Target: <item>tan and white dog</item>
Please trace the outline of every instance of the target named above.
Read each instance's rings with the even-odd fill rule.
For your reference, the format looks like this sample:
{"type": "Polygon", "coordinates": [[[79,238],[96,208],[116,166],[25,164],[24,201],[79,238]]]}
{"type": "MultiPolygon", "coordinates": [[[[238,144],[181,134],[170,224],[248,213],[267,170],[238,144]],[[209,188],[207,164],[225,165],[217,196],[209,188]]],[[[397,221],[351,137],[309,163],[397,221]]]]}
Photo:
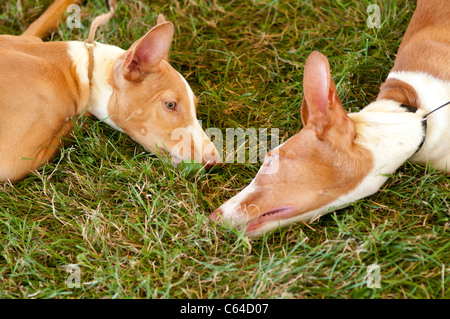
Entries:
{"type": "Polygon", "coordinates": [[[51,159],[57,151],[62,141],[73,129],[72,118],[86,112],[128,135],[150,152],[163,151],[176,163],[184,159],[192,159],[205,165],[213,165],[218,159],[216,150],[196,119],[197,100],[187,81],[168,62],[169,52],[174,33],[174,26],[160,15],[157,24],[127,50],[97,42],[93,50],[93,60],[89,59],[88,48],[80,41],[56,42],[42,42],[41,37],[58,23],[59,15],[69,4],[79,2],[75,0],[57,0],[22,36],[0,35],[0,180],[19,180],[51,159]],[[171,134],[178,129],[177,137],[171,134]]]}
{"type": "Polygon", "coordinates": [[[247,235],[254,236],[297,221],[309,222],[328,212],[375,193],[387,180],[386,174],[391,174],[408,159],[431,166],[450,173],[450,105],[438,108],[450,100],[450,8],[448,0],[419,0],[414,14],[402,41],[393,67],[386,80],[381,86],[377,100],[358,113],[347,114],[343,108],[331,76],[328,60],[321,53],[313,52],[307,59],[304,72],[304,98],[301,110],[303,129],[277,148],[268,153],[262,166],[254,180],[243,190],[211,214],[210,218],[245,229],[247,235]]]}

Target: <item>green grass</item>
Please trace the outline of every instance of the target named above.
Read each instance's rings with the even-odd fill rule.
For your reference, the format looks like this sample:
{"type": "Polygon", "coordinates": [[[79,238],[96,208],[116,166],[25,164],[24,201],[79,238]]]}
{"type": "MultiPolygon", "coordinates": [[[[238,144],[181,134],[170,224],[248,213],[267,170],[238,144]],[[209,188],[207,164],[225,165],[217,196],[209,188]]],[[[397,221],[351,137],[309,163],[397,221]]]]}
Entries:
{"type": "MultiPolygon", "coordinates": [[[[236,232],[214,226],[206,216],[251,181],[261,164],[229,164],[205,174],[188,175],[147,153],[128,137],[93,119],[84,119],[85,130],[76,130],[73,143],[39,172],[16,184],[0,183],[0,298],[450,298],[449,177],[425,167],[407,163],[395,173],[377,194],[329,215],[310,225],[295,224],[252,241],[236,232]],[[69,274],[64,268],[70,264],[78,264],[81,272],[81,287],[71,289],[66,283],[69,274]],[[381,289],[367,288],[367,269],[372,263],[380,266],[381,289]]],[[[282,141],[293,135],[301,128],[299,109],[302,99],[303,65],[311,50],[318,50],[328,56],[340,96],[346,109],[356,112],[373,100],[393,63],[398,46],[415,6],[414,1],[345,1],[341,0],[321,1],[137,1],[131,0],[120,5],[116,17],[97,31],[97,40],[126,48],[154,24],[159,12],[175,24],[176,33],[171,55],[172,65],[186,77],[200,101],[198,116],[205,128],[279,128],[282,141]],[[377,2],[381,5],[381,29],[368,29],[366,6],[377,2]]],[[[20,11],[15,0],[5,0],[0,9],[0,33],[19,34],[46,8],[50,0],[25,1],[20,11]]],[[[102,0],[83,4],[81,13],[84,29],[72,30],[64,26],[52,36],[52,40],[85,40],[92,17],[107,11],[102,0]]]]}

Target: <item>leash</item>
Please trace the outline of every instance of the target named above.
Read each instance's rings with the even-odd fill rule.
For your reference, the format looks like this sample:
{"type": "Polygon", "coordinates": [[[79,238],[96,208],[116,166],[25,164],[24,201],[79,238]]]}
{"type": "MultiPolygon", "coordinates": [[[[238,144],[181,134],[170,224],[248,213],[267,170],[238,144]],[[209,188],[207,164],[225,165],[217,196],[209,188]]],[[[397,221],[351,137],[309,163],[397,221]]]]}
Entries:
{"type": "Polygon", "coordinates": [[[423,120],[426,121],[429,115],[448,105],[450,104],[450,101],[449,101],[444,104],[440,106],[428,113],[424,115],[423,120]]]}
{"type": "MultiPolygon", "coordinates": [[[[417,152],[416,150],[415,154],[419,152],[421,149],[425,141],[427,132],[427,120],[429,115],[450,104],[450,101],[447,102],[424,115],[422,119],[422,124],[424,131],[424,135],[422,140],[418,147],[417,152]]],[[[419,109],[408,105],[402,104],[401,107],[403,107],[407,109],[407,111],[414,113],[419,109]]]]}
{"type": "Polygon", "coordinates": [[[117,0],[109,0],[110,11],[95,18],[91,24],[89,35],[87,40],[84,41],[83,44],[88,50],[88,73],[89,85],[91,86],[92,82],[92,78],[94,67],[94,49],[96,45],[94,41],[96,31],[99,26],[105,24],[114,16],[117,6],[117,0]]]}

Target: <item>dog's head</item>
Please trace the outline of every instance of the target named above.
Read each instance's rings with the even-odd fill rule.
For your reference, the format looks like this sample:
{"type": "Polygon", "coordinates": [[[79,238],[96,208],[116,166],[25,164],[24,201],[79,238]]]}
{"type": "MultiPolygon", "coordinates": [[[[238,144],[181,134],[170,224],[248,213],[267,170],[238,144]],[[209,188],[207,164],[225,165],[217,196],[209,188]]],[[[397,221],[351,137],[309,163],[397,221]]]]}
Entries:
{"type": "Polygon", "coordinates": [[[210,166],[220,161],[217,150],[203,130],[196,117],[197,99],[185,78],[169,64],[169,53],[174,33],[174,27],[172,23],[165,20],[163,16],[159,15],[157,25],[141,38],[136,41],[115,63],[109,80],[113,91],[108,107],[108,114],[115,126],[139,143],[147,150],[156,153],[163,153],[171,157],[172,163],[177,164],[182,160],[187,159],[210,166]]]}
{"type": "Polygon", "coordinates": [[[249,236],[257,236],[276,228],[297,221],[309,221],[326,212],[329,207],[342,205],[347,202],[346,196],[354,191],[371,170],[373,162],[370,152],[356,143],[355,125],[345,111],[339,99],[330,71],[328,60],[320,53],[314,52],[307,59],[304,76],[304,98],[301,110],[301,115],[304,126],[302,130],[277,148],[268,153],[256,177],[247,187],[216,210],[209,218],[244,229],[249,236]]]}

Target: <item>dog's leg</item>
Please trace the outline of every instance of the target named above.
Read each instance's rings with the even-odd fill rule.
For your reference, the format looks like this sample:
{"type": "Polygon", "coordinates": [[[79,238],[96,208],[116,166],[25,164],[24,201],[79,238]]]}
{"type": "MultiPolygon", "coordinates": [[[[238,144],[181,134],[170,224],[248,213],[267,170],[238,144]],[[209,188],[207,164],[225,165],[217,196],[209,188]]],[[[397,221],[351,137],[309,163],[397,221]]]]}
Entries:
{"type": "Polygon", "coordinates": [[[61,146],[68,143],[66,139],[72,132],[74,127],[72,120],[68,120],[57,133],[47,139],[47,140],[36,142],[39,146],[35,146],[31,149],[25,150],[13,156],[17,156],[16,160],[7,156],[4,160],[8,165],[0,166],[0,180],[8,180],[12,182],[25,178],[29,173],[38,169],[51,160],[55,154],[59,152],[61,146]]]}
{"type": "Polygon", "coordinates": [[[70,136],[74,128],[73,122],[74,121],[70,120],[65,123],[57,134],[55,134],[48,144],[42,146],[42,149],[38,153],[35,159],[30,162],[30,167],[25,167],[23,172],[24,176],[28,175],[30,171],[38,170],[44,164],[52,160],[52,159],[60,150],[63,145],[69,144],[71,143],[65,139],[70,136]]]}
{"type": "Polygon", "coordinates": [[[73,131],[74,127],[73,121],[74,120],[70,119],[63,125],[59,132],[54,135],[49,144],[43,146],[43,149],[39,152],[37,157],[37,161],[40,162],[39,166],[51,160],[56,153],[60,150],[61,146],[63,146],[72,143],[65,138],[70,136],[73,131]]]}
{"type": "Polygon", "coordinates": [[[79,4],[84,0],[55,0],[37,20],[32,23],[22,35],[25,36],[34,36],[40,38],[42,38],[49,34],[50,31],[56,29],[68,6],[72,4],[79,4]]]}

